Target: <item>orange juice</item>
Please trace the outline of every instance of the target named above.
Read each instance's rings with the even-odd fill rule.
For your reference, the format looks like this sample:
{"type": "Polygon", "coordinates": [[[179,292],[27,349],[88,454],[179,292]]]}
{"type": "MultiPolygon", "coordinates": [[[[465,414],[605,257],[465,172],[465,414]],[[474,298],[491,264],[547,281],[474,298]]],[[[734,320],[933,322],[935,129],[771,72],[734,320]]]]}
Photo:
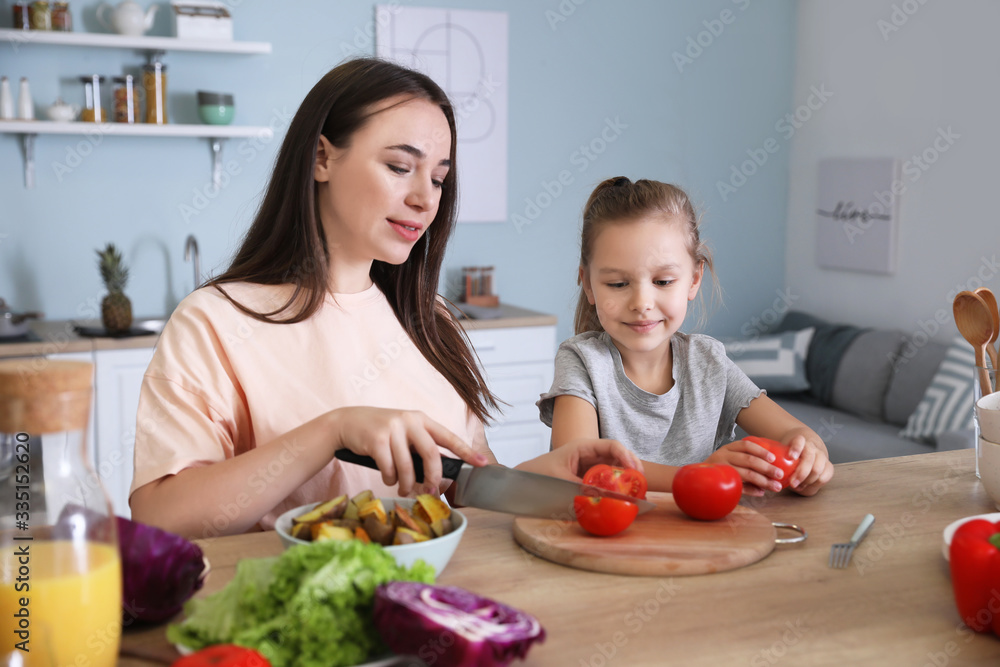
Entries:
{"type": "Polygon", "coordinates": [[[92,667],[113,667],[117,661],[121,630],[122,575],[118,550],[114,545],[90,542],[77,544],[67,541],[24,541],[0,552],[0,635],[3,639],[2,653],[17,651],[26,666],[65,667],[80,665],[92,667]],[[18,548],[28,548],[28,574],[19,569],[24,560],[18,548]],[[27,635],[29,652],[19,651],[16,646],[27,635]]]}

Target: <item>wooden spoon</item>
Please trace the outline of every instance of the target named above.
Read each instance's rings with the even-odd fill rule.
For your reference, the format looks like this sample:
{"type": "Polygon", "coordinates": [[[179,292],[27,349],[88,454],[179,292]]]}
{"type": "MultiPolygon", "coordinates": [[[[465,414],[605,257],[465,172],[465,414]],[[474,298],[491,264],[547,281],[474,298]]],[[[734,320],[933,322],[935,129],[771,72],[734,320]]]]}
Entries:
{"type": "Polygon", "coordinates": [[[1000,333],[1000,313],[995,295],[989,288],[981,287],[974,292],[984,301],[993,319],[993,334],[988,346],[987,351],[991,361],[992,368],[996,371],[997,367],[997,351],[994,345],[1000,333]]]}
{"type": "Polygon", "coordinates": [[[982,395],[993,393],[993,389],[986,366],[986,349],[993,337],[993,318],[982,298],[973,292],[963,291],[957,294],[953,303],[953,312],[955,321],[959,331],[965,340],[971,344],[975,351],[976,365],[980,367],[979,378],[982,395]]]}

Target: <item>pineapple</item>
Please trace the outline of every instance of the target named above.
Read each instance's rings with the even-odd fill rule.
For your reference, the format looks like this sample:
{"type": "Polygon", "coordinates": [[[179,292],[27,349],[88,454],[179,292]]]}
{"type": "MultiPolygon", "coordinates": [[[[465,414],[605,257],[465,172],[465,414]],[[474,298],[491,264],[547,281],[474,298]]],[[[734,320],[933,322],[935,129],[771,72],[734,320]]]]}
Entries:
{"type": "Polygon", "coordinates": [[[132,322],[132,306],[130,301],[123,291],[128,278],[128,267],[124,264],[121,252],[117,250],[113,244],[109,243],[104,250],[97,250],[100,274],[108,291],[101,304],[102,322],[108,333],[114,334],[126,332],[130,329],[132,322]]]}

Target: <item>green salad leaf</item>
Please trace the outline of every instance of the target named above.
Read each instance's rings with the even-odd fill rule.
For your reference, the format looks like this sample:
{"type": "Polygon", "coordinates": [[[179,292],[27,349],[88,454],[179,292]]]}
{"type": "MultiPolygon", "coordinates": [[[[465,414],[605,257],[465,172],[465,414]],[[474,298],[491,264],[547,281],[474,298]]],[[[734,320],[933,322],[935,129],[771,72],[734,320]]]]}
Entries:
{"type": "Polygon", "coordinates": [[[241,560],[234,576],[224,589],[210,596],[189,600],[185,606],[185,620],[167,627],[167,636],[170,641],[196,650],[215,643],[231,643],[257,649],[276,667],[346,667],[361,663],[386,650],[373,623],[374,590],[382,583],[398,580],[433,583],[434,569],[420,560],[411,568],[402,567],[380,546],[353,540],[318,542],[294,546],[278,557],[241,560]]]}

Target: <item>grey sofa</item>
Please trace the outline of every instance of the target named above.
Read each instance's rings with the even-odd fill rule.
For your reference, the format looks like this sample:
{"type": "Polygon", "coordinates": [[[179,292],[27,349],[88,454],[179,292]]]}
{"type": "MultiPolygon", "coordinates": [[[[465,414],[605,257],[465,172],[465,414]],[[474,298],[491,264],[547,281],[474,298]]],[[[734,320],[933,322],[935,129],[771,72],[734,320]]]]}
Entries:
{"type": "Polygon", "coordinates": [[[777,403],[817,432],[827,445],[832,463],[837,463],[974,447],[974,431],[970,430],[943,432],[929,443],[905,438],[899,435],[931,382],[948,348],[946,344],[925,340],[918,346],[900,331],[862,328],[841,324],[832,324],[802,311],[790,311],[769,334],[815,327],[805,364],[809,390],[792,394],[769,394],[777,403]]]}

